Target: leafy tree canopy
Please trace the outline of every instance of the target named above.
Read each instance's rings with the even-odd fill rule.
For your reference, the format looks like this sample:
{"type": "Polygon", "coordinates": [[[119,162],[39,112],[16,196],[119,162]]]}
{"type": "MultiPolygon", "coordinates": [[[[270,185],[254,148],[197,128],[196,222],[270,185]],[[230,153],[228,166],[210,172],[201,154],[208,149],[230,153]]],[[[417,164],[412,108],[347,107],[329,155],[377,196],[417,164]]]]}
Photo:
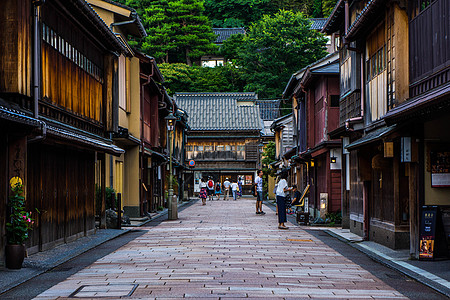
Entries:
{"type": "Polygon", "coordinates": [[[205,14],[209,17],[214,27],[244,27],[248,28],[251,24],[260,20],[263,15],[272,15],[276,13],[281,9],[286,10],[290,10],[296,12],[302,12],[303,14],[313,18],[328,17],[337,1],[338,0],[205,0],[205,6],[206,10],[205,14]]]}
{"type": "MultiPolygon", "coordinates": [[[[261,20],[251,25],[247,33],[242,39],[242,43],[238,46],[237,51],[236,63],[243,68],[243,77],[246,82],[245,91],[256,91],[261,98],[275,98],[279,97],[292,73],[325,56],[326,54],[325,47],[326,39],[322,34],[310,29],[310,22],[304,13],[281,10],[273,16],[264,15],[261,20]]],[[[224,49],[230,48],[229,43],[233,43],[233,47],[237,44],[235,39],[231,39],[224,42],[224,49]]]]}
{"type": "Polygon", "coordinates": [[[242,72],[240,69],[228,64],[224,66],[220,66],[213,68],[195,66],[191,66],[181,63],[175,63],[171,64],[167,63],[163,63],[158,66],[165,79],[165,85],[170,96],[175,92],[221,92],[225,91],[230,92],[237,92],[243,90],[244,83],[242,79],[242,72]]]}
{"type": "Polygon", "coordinates": [[[154,57],[160,62],[179,61],[180,57],[179,53],[184,53],[181,57],[181,61],[192,65],[192,60],[200,57],[205,54],[215,53],[216,47],[213,43],[216,37],[212,31],[211,25],[208,19],[204,14],[204,8],[203,1],[195,0],[119,0],[119,2],[136,9],[147,32],[148,36],[141,40],[135,41],[132,45],[138,47],[144,52],[154,57]]]}

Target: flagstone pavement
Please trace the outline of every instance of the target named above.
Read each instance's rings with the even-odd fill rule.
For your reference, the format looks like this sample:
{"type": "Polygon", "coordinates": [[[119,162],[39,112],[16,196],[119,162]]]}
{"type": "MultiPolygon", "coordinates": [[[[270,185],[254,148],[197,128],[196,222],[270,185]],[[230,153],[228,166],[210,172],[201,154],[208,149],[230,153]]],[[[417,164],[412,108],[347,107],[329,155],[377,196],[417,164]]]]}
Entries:
{"type": "Polygon", "coordinates": [[[164,221],[156,226],[143,228],[146,233],[39,295],[34,299],[96,298],[119,299],[176,299],[183,298],[220,299],[224,298],[283,299],[308,299],[312,298],[333,299],[407,299],[403,295],[297,226],[290,226],[290,230],[278,230],[277,225],[277,217],[272,210],[266,209],[266,215],[255,215],[255,200],[241,199],[237,201],[208,201],[206,206],[202,206],[200,202],[195,203],[179,213],[179,219],[175,221],[164,221]]]}

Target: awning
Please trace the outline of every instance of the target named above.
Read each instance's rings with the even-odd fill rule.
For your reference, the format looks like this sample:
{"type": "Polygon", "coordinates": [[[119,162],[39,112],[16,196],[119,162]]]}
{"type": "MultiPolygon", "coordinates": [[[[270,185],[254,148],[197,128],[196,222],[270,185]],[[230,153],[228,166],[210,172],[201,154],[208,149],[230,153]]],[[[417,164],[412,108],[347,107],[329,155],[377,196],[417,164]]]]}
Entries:
{"type": "Polygon", "coordinates": [[[397,129],[397,125],[392,125],[392,126],[380,128],[368,133],[363,137],[351,143],[345,147],[348,151],[349,150],[360,147],[367,144],[374,142],[391,133],[397,129]]]}
{"type": "Polygon", "coordinates": [[[421,115],[428,114],[432,114],[437,112],[441,112],[450,105],[450,83],[447,83],[426,93],[417,96],[406,101],[405,102],[389,111],[384,117],[385,121],[390,123],[407,120],[421,115]]]}
{"type": "Polygon", "coordinates": [[[153,155],[158,157],[164,160],[165,161],[167,161],[169,158],[165,155],[158,152],[152,150],[146,147],[144,147],[144,154],[151,155],[149,156],[153,155]]]}
{"type": "Polygon", "coordinates": [[[35,118],[31,117],[28,116],[23,113],[13,109],[7,108],[3,106],[0,106],[0,119],[1,119],[30,126],[33,127],[42,127],[45,123],[35,118]]]}
{"type": "Polygon", "coordinates": [[[75,130],[71,131],[64,129],[55,127],[51,125],[47,125],[47,135],[66,140],[69,140],[100,152],[104,152],[115,155],[119,155],[126,152],[124,150],[114,145],[107,142],[107,140],[102,140],[96,137],[90,136],[86,133],[75,130]]]}

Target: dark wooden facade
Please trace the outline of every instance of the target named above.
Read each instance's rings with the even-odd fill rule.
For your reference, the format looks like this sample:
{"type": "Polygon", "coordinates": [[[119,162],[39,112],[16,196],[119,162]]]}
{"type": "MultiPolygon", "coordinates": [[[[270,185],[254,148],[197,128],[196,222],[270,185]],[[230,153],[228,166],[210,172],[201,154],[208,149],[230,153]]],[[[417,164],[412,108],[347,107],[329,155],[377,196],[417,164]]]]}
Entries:
{"type": "MultiPolygon", "coordinates": [[[[4,0],[0,13],[0,22],[2,29],[0,33],[0,84],[1,112],[2,135],[1,160],[8,171],[0,175],[1,186],[5,187],[13,175],[23,178],[26,191],[27,209],[32,212],[36,221],[27,244],[29,253],[47,249],[55,245],[91,233],[95,227],[94,161],[101,158],[103,153],[120,154],[123,150],[111,144],[107,133],[117,127],[117,116],[113,113],[116,107],[115,80],[116,57],[113,52],[121,53],[127,51],[85,1],[77,0],[64,1],[50,0],[39,6],[34,6],[30,0],[4,0]],[[21,158],[21,169],[18,173],[12,169],[18,162],[10,155],[14,150],[21,158]]],[[[8,190],[0,190],[1,225],[0,234],[4,231],[8,190]]],[[[0,241],[0,256],[3,256],[4,237],[0,241]]]]}
{"type": "Polygon", "coordinates": [[[439,130],[448,114],[449,43],[446,38],[449,28],[448,16],[450,7],[448,1],[339,1],[325,26],[324,32],[339,32],[342,39],[342,47],[340,51],[341,81],[340,127],[330,135],[343,138],[343,169],[342,180],[345,185],[342,191],[343,207],[348,207],[348,225],[351,230],[365,237],[393,248],[410,248],[411,256],[418,257],[418,243],[419,209],[422,205],[448,205],[445,189],[433,188],[431,184],[430,153],[448,148],[448,136],[439,130]],[[409,156],[405,159],[402,143],[411,139],[409,156]],[[433,138],[441,140],[438,144],[423,141],[433,138]]]}
{"type": "MultiPolygon", "coordinates": [[[[414,141],[411,146],[412,156],[410,160],[404,164],[407,176],[402,185],[408,194],[407,207],[410,240],[409,247],[411,256],[419,258],[420,236],[419,229],[421,209],[424,205],[431,205],[438,206],[443,213],[444,222],[448,223],[448,209],[450,205],[448,188],[445,184],[439,185],[433,184],[433,153],[441,153],[449,150],[450,144],[450,138],[446,131],[450,110],[450,42],[447,38],[450,29],[448,16],[450,12],[450,4],[446,0],[425,1],[409,1],[408,5],[409,37],[409,83],[410,98],[401,103],[386,114],[385,119],[388,124],[404,125],[402,135],[409,137],[414,141]]],[[[439,248],[445,248],[440,254],[450,256],[448,249],[443,245],[436,244],[434,252],[438,253],[439,248]]],[[[447,239],[447,246],[450,245],[450,233],[448,229],[444,233],[447,239]]],[[[394,155],[401,158],[401,148],[394,155]]]]}
{"type": "Polygon", "coordinates": [[[308,205],[313,217],[320,217],[325,218],[326,213],[337,213],[341,211],[341,141],[337,139],[331,139],[327,133],[336,130],[339,126],[339,96],[340,90],[338,53],[333,53],[296,73],[295,79],[291,79],[290,87],[286,88],[284,97],[293,99],[295,122],[296,147],[290,158],[292,174],[295,178],[291,183],[296,183],[301,192],[307,185],[311,185],[308,197],[308,205]],[[321,210],[321,201],[326,203],[321,210]]]}

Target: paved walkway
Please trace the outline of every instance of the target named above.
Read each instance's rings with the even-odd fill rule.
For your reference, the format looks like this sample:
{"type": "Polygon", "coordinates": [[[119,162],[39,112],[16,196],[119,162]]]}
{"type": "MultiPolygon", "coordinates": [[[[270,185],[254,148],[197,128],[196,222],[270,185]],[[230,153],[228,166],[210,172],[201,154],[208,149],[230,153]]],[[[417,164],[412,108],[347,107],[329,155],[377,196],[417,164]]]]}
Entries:
{"type": "Polygon", "coordinates": [[[263,216],[254,214],[254,201],[245,199],[238,201],[220,201],[208,202],[208,206],[201,206],[198,202],[180,212],[178,221],[166,221],[148,230],[148,232],[41,294],[35,299],[63,299],[69,297],[102,297],[117,298],[127,296],[133,299],[172,298],[204,298],[216,299],[228,297],[243,298],[301,299],[305,298],[347,299],[351,298],[364,299],[406,299],[403,295],[299,227],[291,224],[290,230],[284,231],[277,229],[276,214],[272,211],[267,209],[267,215],[263,216]]]}

